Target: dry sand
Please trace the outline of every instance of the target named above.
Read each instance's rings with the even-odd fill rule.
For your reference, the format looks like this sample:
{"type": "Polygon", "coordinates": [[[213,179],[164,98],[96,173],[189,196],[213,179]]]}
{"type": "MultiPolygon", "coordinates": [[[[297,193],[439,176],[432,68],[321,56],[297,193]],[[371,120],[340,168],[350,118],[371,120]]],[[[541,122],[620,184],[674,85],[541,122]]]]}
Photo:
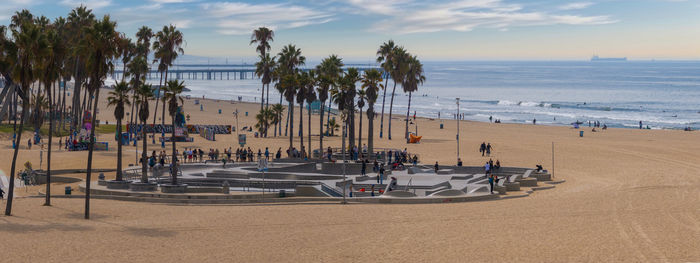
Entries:
{"type": "MultiPolygon", "coordinates": [[[[502,165],[532,167],[539,163],[551,169],[551,143],[556,145],[555,178],[568,181],[553,189],[534,193],[530,197],[496,201],[428,205],[308,204],[284,205],[170,205],[102,200],[92,200],[92,220],[82,220],[83,199],[53,198],[53,207],[44,207],[42,199],[28,197],[36,194],[40,187],[19,190],[11,217],[0,216],[0,232],[3,262],[29,262],[76,261],[80,262],[149,261],[171,262],[220,261],[246,262],[289,261],[405,261],[418,262],[513,261],[556,262],[581,261],[637,261],[672,262],[700,261],[700,133],[664,130],[611,129],[593,134],[588,127],[584,138],[578,137],[578,131],[567,127],[461,122],[461,156],[466,165],[480,165],[488,159],[480,156],[478,146],[482,141],[491,142],[495,149],[492,158],[501,160],[502,165]]],[[[375,131],[376,147],[405,148],[419,154],[423,163],[455,164],[456,160],[455,121],[418,119],[419,135],[425,136],[421,144],[406,145],[403,137],[405,113],[392,121],[394,140],[380,139],[375,131]],[[442,121],[446,129],[438,129],[442,121]]],[[[241,111],[240,126],[252,126],[257,104],[232,104],[227,101],[204,101],[204,112],[187,99],[185,108],[195,124],[236,124],[231,112],[237,108],[241,111]],[[216,114],[220,107],[224,114],[216,114]]],[[[54,154],[53,168],[85,168],[87,152],[60,152],[54,154]]],[[[195,135],[195,143],[178,143],[178,147],[237,147],[235,134],[217,136],[218,142],[209,142],[195,135]]],[[[251,147],[287,148],[288,137],[259,139],[249,134],[248,142],[251,147]]],[[[116,147],[110,142],[110,152],[95,152],[95,168],[113,168],[116,163],[116,147]]],[[[11,155],[10,140],[3,137],[0,152],[0,169],[9,174],[11,155]]],[[[18,163],[30,160],[37,165],[39,153],[37,146],[27,151],[25,138],[18,163]]],[[[312,146],[318,147],[318,116],[312,118],[312,146]]],[[[134,147],[128,146],[124,151],[125,164],[134,163],[134,147]]],[[[114,123],[110,110],[103,107],[99,118],[114,123]]],[[[340,141],[338,136],[324,140],[324,145],[339,147],[340,141]]],[[[64,185],[54,185],[54,193],[59,193],[64,185]]],[[[108,140],[112,135],[102,135],[99,140],[108,140]]],[[[160,149],[159,145],[148,145],[149,149],[160,149]]],[[[379,131],[379,117],[374,128],[379,131]]],[[[367,136],[365,119],[363,137],[367,136]]],[[[298,127],[298,110],[294,122],[298,127]]]]}

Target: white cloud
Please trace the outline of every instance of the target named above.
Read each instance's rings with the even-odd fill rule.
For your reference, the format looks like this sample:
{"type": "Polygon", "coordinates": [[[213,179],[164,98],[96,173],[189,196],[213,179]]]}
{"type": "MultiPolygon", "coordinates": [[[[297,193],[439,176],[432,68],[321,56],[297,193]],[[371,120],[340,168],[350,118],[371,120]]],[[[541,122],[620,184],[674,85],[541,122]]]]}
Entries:
{"type": "Polygon", "coordinates": [[[568,25],[598,25],[618,22],[607,15],[589,16],[570,14],[558,14],[541,11],[528,10],[517,4],[510,4],[500,0],[462,0],[439,4],[426,3],[408,8],[403,8],[388,18],[378,22],[371,29],[375,31],[389,32],[403,34],[448,31],[469,31],[479,28],[493,28],[500,29],[516,27],[563,24],[568,25]]]}
{"type": "Polygon", "coordinates": [[[82,5],[86,6],[90,9],[98,9],[109,6],[112,4],[111,0],[62,0],[60,3],[65,6],[72,8],[82,5]]]}
{"type": "Polygon", "coordinates": [[[202,3],[201,7],[208,15],[217,19],[218,28],[217,32],[228,35],[250,34],[254,28],[265,26],[275,29],[281,29],[296,28],[310,25],[327,23],[333,20],[332,14],[306,7],[288,4],[252,4],[237,2],[202,3]]]}
{"type": "Polygon", "coordinates": [[[562,10],[578,10],[587,8],[593,5],[595,3],[589,2],[573,2],[575,3],[571,3],[559,6],[559,9],[562,10]]]}
{"type": "Polygon", "coordinates": [[[372,13],[377,14],[390,15],[394,14],[398,11],[400,6],[407,4],[411,2],[410,0],[385,0],[381,1],[373,0],[347,0],[352,6],[359,9],[364,12],[372,13]]]}

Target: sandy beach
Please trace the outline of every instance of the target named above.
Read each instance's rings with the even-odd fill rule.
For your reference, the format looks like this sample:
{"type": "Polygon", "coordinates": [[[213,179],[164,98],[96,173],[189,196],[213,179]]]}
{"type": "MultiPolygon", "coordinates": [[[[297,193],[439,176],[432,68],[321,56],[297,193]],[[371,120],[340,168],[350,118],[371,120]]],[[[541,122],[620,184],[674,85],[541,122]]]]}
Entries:
{"type": "MultiPolygon", "coordinates": [[[[555,146],[554,178],[567,180],[553,189],[537,192],[528,197],[497,201],[416,205],[388,205],[317,203],[286,205],[170,205],[103,200],[92,200],[92,220],[82,220],[83,198],[54,198],[52,207],[44,207],[42,198],[33,198],[43,186],[18,189],[12,217],[0,216],[3,257],[8,262],[56,262],[60,261],[97,262],[132,261],[165,262],[222,261],[245,262],[373,261],[446,262],[569,262],[573,261],[658,262],[700,262],[700,143],[700,133],[668,130],[611,129],[594,133],[586,126],[584,137],[579,137],[579,131],[569,127],[520,124],[500,124],[461,121],[460,152],[465,165],[480,165],[489,159],[478,152],[480,142],[490,142],[494,148],[491,158],[500,160],[504,166],[534,167],[538,163],[551,170],[553,141],[555,146]]],[[[418,134],[424,136],[420,144],[406,144],[403,138],[405,112],[392,120],[393,140],[379,139],[379,116],[375,122],[375,147],[407,148],[409,152],[418,154],[424,164],[456,164],[456,121],[418,118],[418,134]]],[[[239,109],[239,127],[253,125],[259,104],[203,100],[203,112],[192,98],[185,100],[185,112],[191,116],[190,124],[237,124],[232,112],[239,109]]],[[[69,152],[60,149],[53,154],[52,169],[85,168],[87,152],[69,152]]],[[[235,132],[230,135],[218,135],[215,143],[193,134],[194,143],[177,143],[178,148],[193,147],[204,149],[238,147],[235,132]]],[[[94,168],[114,168],[116,164],[116,145],[111,134],[103,134],[97,140],[110,142],[110,152],[95,152],[94,168]]],[[[250,148],[287,149],[288,137],[255,138],[247,132],[250,148]]],[[[12,153],[10,138],[4,135],[0,145],[0,169],[9,175],[12,153]]],[[[28,160],[38,167],[40,147],[27,150],[25,133],[17,166],[28,160]]],[[[318,148],[319,115],[312,115],[312,148],[318,148]]],[[[103,99],[98,119],[115,124],[112,110],[106,107],[103,99]]],[[[124,146],[124,164],[136,163],[134,146],[124,146]]],[[[340,147],[340,136],[324,138],[324,146],[340,147]]],[[[65,185],[55,184],[52,191],[59,194],[65,185]]],[[[367,135],[367,119],[363,123],[363,145],[367,135]]],[[[295,133],[298,129],[299,113],[295,107],[295,133]]],[[[149,151],[162,149],[149,141],[149,151]]],[[[304,135],[308,123],[304,114],[304,135]]],[[[374,108],[381,112],[381,101],[374,108]]]]}

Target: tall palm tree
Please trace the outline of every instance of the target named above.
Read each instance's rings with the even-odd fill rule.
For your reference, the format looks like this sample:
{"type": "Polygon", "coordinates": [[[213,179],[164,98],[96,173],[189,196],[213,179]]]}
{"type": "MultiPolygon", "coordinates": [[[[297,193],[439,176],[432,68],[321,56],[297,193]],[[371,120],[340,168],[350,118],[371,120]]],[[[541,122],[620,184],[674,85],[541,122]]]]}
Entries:
{"type": "MultiPolygon", "coordinates": [[[[137,41],[135,51],[135,60],[142,59],[137,63],[139,70],[130,69],[129,72],[135,75],[133,79],[139,79],[140,75],[144,77],[144,80],[149,68],[147,61],[150,52],[151,42],[150,42],[153,35],[152,29],[146,26],[142,26],[136,33],[137,41]]],[[[130,123],[134,123],[134,119],[137,118],[134,114],[135,107],[138,103],[132,103],[130,118],[130,123]]],[[[135,98],[136,96],[136,89],[141,85],[138,80],[132,87],[132,93],[135,98]]],[[[130,63],[130,66],[134,63],[130,63]]]]}
{"type": "Polygon", "coordinates": [[[53,121],[55,116],[54,108],[55,104],[53,98],[56,94],[52,92],[52,84],[60,78],[63,65],[63,58],[65,51],[65,45],[61,35],[59,35],[55,28],[51,27],[46,32],[47,42],[49,46],[46,55],[43,59],[43,78],[44,86],[49,102],[48,106],[49,110],[49,127],[47,161],[46,194],[44,205],[49,206],[51,205],[50,193],[51,175],[51,164],[52,140],[54,129],[53,121]]]}
{"type": "MultiPolygon", "coordinates": [[[[261,78],[262,84],[263,93],[267,84],[267,102],[266,109],[269,105],[269,85],[272,81],[272,73],[275,67],[275,61],[276,57],[271,57],[267,54],[263,55],[262,54],[259,56],[260,60],[256,64],[256,69],[255,74],[261,78]]],[[[261,95],[261,107],[262,109],[262,104],[265,100],[265,94],[261,95]]]]}
{"type": "Polygon", "coordinates": [[[184,104],[183,98],[179,96],[185,90],[184,81],[178,82],[177,80],[167,81],[166,91],[164,96],[168,103],[168,110],[171,117],[172,123],[172,157],[173,163],[171,171],[171,178],[172,176],[171,184],[176,185],[178,184],[177,179],[177,163],[175,160],[177,155],[176,150],[176,145],[175,134],[176,127],[179,127],[184,120],[179,121],[175,119],[177,119],[179,110],[179,106],[178,102],[184,104]]]}
{"type": "Polygon", "coordinates": [[[116,181],[122,181],[122,141],[121,137],[122,131],[122,120],[124,117],[125,111],[125,107],[131,104],[128,94],[130,90],[129,85],[125,81],[121,81],[115,85],[113,90],[109,92],[107,100],[108,102],[108,106],[114,106],[114,116],[117,122],[117,137],[118,153],[117,158],[116,181]]]}
{"type": "Polygon", "coordinates": [[[137,99],[135,103],[139,104],[138,116],[140,121],[141,126],[142,140],[143,140],[142,147],[142,155],[141,160],[142,166],[141,183],[148,183],[147,164],[146,160],[147,156],[147,136],[145,127],[149,117],[149,100],[154,98],[152,86],[146,83],[136,86],[135,93],[137,99]]]}
{"type": "Polygon", "coordinates": [[[311,69],[308,73],[309,80],[307,83],[305,91],[304,98],[309,108],[307,112],[308,116],[308,123],[307,127],[308,131],[307,135],[308,137],[308,157],[311,158],[312,156],[311,133],[311,119],[312,113],[311,104],[318,99],[314,88],[317,84],[317,72],[311,69]]]}
{"type": "Polygon", "coordinates": [[[358,148],[362,146],[362,126],[363,118],[362,120],[363,114],[363,109],[365,105],[366,97],[366,91],[365,89],[361,87],[357,92],[357,98],[358,96],[357,104],[357,108],[358,106],[360,116],[359,117],[359,125],[358,134],[359,132],[358,139],[358,145],[357,143],[358,148]]]}
{"type": "Polygon", "coordinates": [[[370,69],[372,70],[365,71],[362,80],[362,86],[366,93],[368,108],[367,112],[368,124],[368,153],[370,158],[374,152],[374,147],[373,149],[374,141],[374,115],[375,113],[374,108],[380,89],[385,89],[382,83],[382,73],[375,69],[370,69]]]}
{"type": "Polygon", "coordinates": [[[302,155],[306,154],[304,145],[303,118],[303,113],[304,103],[306,100],[307,91],[309,88],[313,89],[311,77],[309,76],[309,72],[300,72],[298,75],[298,82],[299,86],[297,90],[296,100],[299,105],[300,114],[299,117],[300,120],[299,125],[300,147],[300,151],[304,151],[302,155]]]}
{"type": "Polygon", "coordinates": [[[14,43],[8,43],[11,41],[4,41],[3,47],[4,51],[8,53],[6,57],[6,61],[12,64],[11,79],[16,79],[21,83],[17,92],[22,101],[22,111],[13,154],[8,190],[8,199],[6,206],[5,215],[10,216],[11,212],[14,192],[14,178],[16,167],[17,156],[26,114],[29,107],[29,98],[28,94],[32,83],[40,77],[39,69],[40,65],[39,57],[47,51],[49,45],[45,35],[41,32],[39,27],[30,21],[22,20],[18,20],[19,24],[11,26],[12,36],[14,43]]]}
{"type": "MultiPolygon", "coordinates": [[[[75,81],[73,93],[73,99],[71,108],[72,114],[72,119],[70,128],[71,132],[77,129],[78,122],[82,121],[83,109],[81,106],[80,94],[82,89],[83,94],[88,94],[83,87],[83,82],[87,79],[86,56],[88,47],[84,45],[73,45],[70,51],[71,59],[67,60],[68,64],[66,66],[71,73],[75,81]]],[[[70,11],[67,20],[67,29],[69,38],[67,43],[80,43],[84,41],[85,37],[85,29],[92,26],[97,21],[91,10],[82,5],[70,11]]]]}
{"type": "Polygon", "coordinates": [[[92,171],[92,161],[95,139],[95,130],[100,88],[103,86],[105,79],[109,73],[113,71],[114,66],[111,61],[117,56],[117,45],[118,35],[115,30],[116,26],[116,22],[111,21],[109,16],[105,15],[102,19],[96,22],[90,27],[86,28],[85,32],[86,38],[83,44],[89,52],[87,63],[90,73],[89,90],[91,94],[94,94],[94,99],[91,124],[90,138],[88,151],[86,185],[85,219],[89,219],[90,188],[92,171]]]}
{"type": "Polygon", "coordinates": [[[402,82],[405,75],[406,69],[406,64],[407,53],[403,47],[398,47],[393,51],[391,56],[393,61],[391,71],[389,72],[391,77],[394,82],[394,86],[392,91],[390,104],[388,124],[388,139],[391,140],[392,136],[391,128],[393,108],[394,97],[397,83],[402,82]]]}
{"type": "Polygon", "coordinates": [[[278,55],[278,62],[279,66],[277,70],[280,78],[280,82],[284,82],[280,87],[284,96],[289,103],[288,114],[289,121],[288,125],[290,140],[289,150],[291,151],[293,140],[293,102],[298,88],[298,78],[296,75],[298,71],[298,67],[305,65],[306,58],[301,53],[301,49],[296,48],[296,46],[289,44],[280,51],[278,55]]]}
{"type": "Polygon", "coordinates": [[[348,68],[343,77],[343,89],[345,93],[345,100],[348,117],[346,120],[348,129],[346,132],[349,139],[349,149],[352,149],[355,145],[355,98],[357,94],[356,84],[360,79],[359,72],[357,68],[348,68]]]}
{"type": "MultiPolygon", "coordinates": [[[[326,110],[324,109],[325,105],[325,101],[329,98],[329,94],[332,87],[336,86],[336,82],[343,71],[342,68],[344,65],[341,58],[335,55],[331,55],[328,57],[323,59],[316,69],[318,82],[318,98],[320,101],[320,119],[319,117],[320,124],[319,128],[320,132],[319,145],[320,152],[323,152],[323,139],[324,135],[323,128],[324,114],[326,110]]],[[[330,112],[332,100],[329,100],[327,122],[330,120],[330,112]]],[[[326,130],[328,130],[328,125],[326,125],[326,130]]]]}
{"type": "Polygon", "coordinates": [[[297,74],[286,74],[282,79],[280,83],[284,90],[283,94],[285,98],[289,105],[288,111],[289,125],[289,145],[288,150],[290,155],[293,147],[293,134],[294,136],[293,127],[294,106],[293,103],[294,99],[296,96],[297,89],[299,85],[298,84],[298,79],[297,74]]]}
{"type": "MultiPolygon", "coordinates": [[[[159,70],[164,69],[165,74],[164,79],[167,84],[168,80],[168,72],[169,68],[177,58],[179,54],[184,54],[184,50],[181,48],[184,41],[183,34],[172,24],[168,26],[164,26],[162,30],[155,34],[156,40],[153,44],[153,48],[156,58],[153,62],[160,61],[159,70]]],[[[165,126],[165,103],[162,104],[162,125],[165,126]]],[[[157,111],[154,115],[154,126],[155,122],[157,111]]],[[[155,140],[155,133],[154,138],[155,140]]]]}
{"type": "MultiPolygon", "coordinates": [[[[392,56],[396,46],[393,40],[389,40],[381,45],[376,53],[377,57],[377,62],[380,63],[386,77],[384,87],[388,85],[389,74],[392,70],[394,61],[392,56]]],[[[382,104],[381,118],[380,125],[380,131],[379,138],[383,138],[384,124],[384,113],[386,98],[386,89],[384,89],[383,99],[382,104]]]]}
{"type": "MultiPolygon", "coordinates": [[[[269,59],[269,56],[266,56],[271,47],[269,42],[274,41],[274,31],[266,27],[260,27],[254,30],[251,37],[250,45],[257,43],[256,49],[259,53],[260,63],[265,59],[269,59]]],[[[269,75],[269,71],[268,72],[268,76],[266,79],[262,73],[257,75],[262,78],[261,103],[261,110],[265,101],[265,96],[264,92],[265,88],[265,85],[268,85],[268,91],[270,80],[269,75]]],[[[270,70],[274,67],[269,65],[268,69],[270,70]]],[[[272,60],[274,65],[274,57],[272,60]]],[[[269,100],[269,96],[267,99],[269,100]]]]}
{"type": "Polygon", "coordinates": [[[409,138],[408,131],[408,121],[410,114],[411,100],[413,92],[417,91],[418,85],[422,85],[425,80],[425,76],[423,70],[423,66],[416,56],[412,56],[408,53],[407,62],[407,67],[404,79],[402,85],[404,92],[409,92],[409,97],[407,113],[405,123],[405,138],[408,142],[409,138]]]}

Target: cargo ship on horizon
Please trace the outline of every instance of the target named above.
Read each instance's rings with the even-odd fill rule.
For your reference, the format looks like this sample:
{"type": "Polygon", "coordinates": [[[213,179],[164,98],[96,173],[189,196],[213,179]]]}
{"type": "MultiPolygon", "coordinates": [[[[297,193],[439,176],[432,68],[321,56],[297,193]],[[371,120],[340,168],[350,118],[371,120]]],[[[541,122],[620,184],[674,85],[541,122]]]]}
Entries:
{"type": "Polygon", "coordinates": [[[617,58],[608,58],[600,57],[597,55],[593,55],[590,61],[595,62],[623,62],[627,61],[627,57],[617,58]]]}

